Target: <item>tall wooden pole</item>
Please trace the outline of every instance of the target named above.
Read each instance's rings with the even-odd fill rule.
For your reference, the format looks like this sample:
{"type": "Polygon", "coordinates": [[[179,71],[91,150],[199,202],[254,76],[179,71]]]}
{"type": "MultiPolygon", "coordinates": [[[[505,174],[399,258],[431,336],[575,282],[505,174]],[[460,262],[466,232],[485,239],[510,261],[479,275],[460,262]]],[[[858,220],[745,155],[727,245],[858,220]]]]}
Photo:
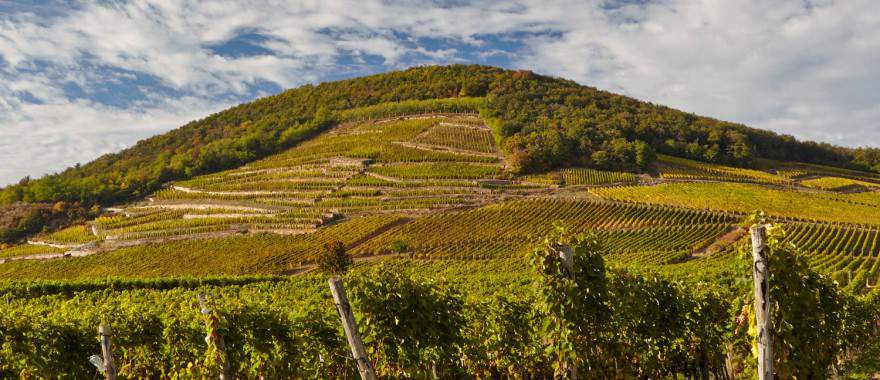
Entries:
{"type": "Polygon", "coordinates": [[[104,372],[107,380],[116,380],[116,370],[111,348],[111,330],[109,326],[100,325],[98,329],[100,336],[102,351],[104,372]]]}
{"type": "MultiPolygon", "coordinates": [[[[567,272],[567,275],[573,280],[575,280],[573,248],[571,245],[559,245],[559,257],[563,265],[567,272]]],[[[569,380],[578,380],[579,375],[577,365],[570,363],[566,363],[566,368],[569,373],[569,380]]]]}
{"type": "MultiPolygon", "coordinates": [[[[208,333],[205,339],[207,344],[212,344],[225,355],[226,350],[224,341],[218,330],[219,330],[219,320],[214,313],[214,302],[208,299],[208,294],[200,293],[198,297],[201,309],[201,313],[206,316],[206,328],[208,333]]],[[[221,356],[217,358],[218,364],[222,367],[222,371],[219,376],[220,380],[227,380],[231,379],[229,372],[230,371],[228,360],[223,360],[225,359],[221,356]]]]}
{"type": "Polygon", "coordinates": [[[751,233],[755,305],[755,314],[757,331],[758,365],[758,380],[773,380],[773,373],[772,325],[770,319],[770,310],[769,277],[768,264],[765,246],[766,228],[762,224],[751,227],[751,233]]]}
{"type": "Polygon", "coordinates": [[[376,376],[371,363],[367,355],[362,341],[358,331],[356,321],[345,291],[341,276],[334,276],[329,279],[329,284],[336,308],[340,315],[346,337],[351,349],[352,355],[356,361],[359,373],[362,380],[376,380],[376,376]]]}

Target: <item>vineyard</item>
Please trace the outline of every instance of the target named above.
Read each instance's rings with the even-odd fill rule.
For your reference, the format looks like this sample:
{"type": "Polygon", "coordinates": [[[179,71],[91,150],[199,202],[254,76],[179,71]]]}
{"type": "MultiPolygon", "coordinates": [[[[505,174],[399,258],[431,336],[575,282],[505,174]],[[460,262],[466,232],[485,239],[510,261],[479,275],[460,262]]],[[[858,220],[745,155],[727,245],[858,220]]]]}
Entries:
{"type": "Polygon", "coordinates": [[[676,207],[748,213],[761,209],[775,216],[804,220],[832,222],[880,224],[880,214],[876,211],[880,203],[880,193],[839,194],[780,189],[752,184],[730,183],[664,183],[653,186],[633,186],[590,189],[592,193],[603,198],[621,201],[638,202],[676,207]]]}
{"type": "MultiPolygon", "coordinates": [[[[716,378],[729,378],[750,359],[749,333],[737,327],[740,289],[700,283],[685,284],[653,275],[606,269],[594,243],[574,242],[578,287],[595,293],[560,309],[552,308],[558,294],[553,282],[566,280],[540,261],[548,248],[557,262],[554,245],[535,241],[524,257],[485,260],[392,258],[378,265],[357,264],[345,277],[372,365],[382,376],[420,376],[434,372],[444,376],[512,376],[516,374],[545,377],[561,371],[553,362],[576,363],[589,373],[602,373],[612,378],[628,378],[642,374],[661,378],[710,373],[716,378]],[[554,346],[561,334],[573,334],[603,348],[599,351],[554,346]],[[553,318],[578,318],[578,325],[596,325],[587,332],[542,322],[553,318]],[[643,308],[644,303],[663,304],[663,308],[643,308]],[[692,344],[675,344],[680,338],[692,344]]],[[[97,373],[88,356],[101,352],[96,331],[98,325],[112,326],[112,347],[117,373],[121,378],[231,376],[235,378],[319,378],[356,376],[356,363],[352,360],[323,274],[306,274],[294,277],[236,277],[170,278],[163,280],[93,280],[73,282],[9,282],[0,284],[6,301],[0,319],[2,345],[0,367],[2,377],[17,376],[51,377],[57,373],[89,378],[97,373]]],[[[808,306],[820,319],[845,306],[849,312],[820,331],[794,330],[778,336],[786,342],[817,338],[836,355],[865,347],[863,338],[871,334],[871,305],[833,291],[825,294],[835,302],[808,306]]],[[[701,227],[654,227],[641,231],[652,239],[677,233],[696,242],[718,232],[718,224],[701,227]]],[[[610,259],[621,255],[640,232],[629,231],[615,238],[613,232],[594,235],[603,249],[622,252],[606,254],[610,259]]],[[[820,362],[784,357],[777,366],[801,373],[821,374],[830,357],[820,362]]],[[[736,253],[679,264],[723,267],[713,261],[743,263],[736,253]]],[[[791,269],[801,278],[820,283],[806,285],[827,293],[823,278],[797,267],[797,259],[791,269]]],[[[800,326],[790,315],[779,314],[782,319],[800,326]]],[[[684,248],[667,237],[668,248],[684,248]]],[[[732,281],[746,276],[742,273],[724,276],[732,281]]],[[[810,291],[789,295],[811,299],[810,291]]]]}
{"type": "Polygon", "coordinates": [[[696,161],[670,156],[660,155],[656,164],[660,177],[665,179],[682,180],[713,180],[733,182],[747,182],[777,184],[787,184],[791,181],[784,177],[771,174],[766,172],[755,170],[729,167],[696,161]]]}
{"type": "Polygon", "coordinates": [[[587,168],[567,168],[544,174],[524,176],[524,180],[531,182],[564,186],[567,185],[575,186],[580,185],[604,185],[618,183],[632,183],[637,181],[637,176],[631,173],[621,172],[606,171],[587,168]]]}
{"type": "Polygon", "coordinates": [[[758,209],[787,233],[772,238],[785,268],[774,278],[797,286],[777,290],[794,294],[815,311],[810,318],[785,322],[813,331],[823,317],[830,322],[816,336],[797,331],[780,331],[780,340],[819,342],[831,351],[818,353],[802,348],[826,367],[812,367],[794,354],[780,365],[803,378],[824,378],[829,367],[850,360],[872,337],[880,286],[880,176],[817,165],[760,160],[755,168],[738,168],[662,155],[643,172],[607,171],[572,164],[546,172],[518,174],[512,170],[493,120],[482,113],[486,98],[465,98],[387,103],[338,112],[336,125],[287,149],[239,167],[171,182],[140,200],[105,209],[98,218],[40,234],[20,244],[0,247],[0,291],[7,299],[0,309],[0,377],[87,378],[96,376],[88,357],[99,352],[95,330],[100,323],[112,326],[120,378],[204,378],[228,371],[235,378],[349,378],[358,375],[321,268],[321,256],[336,244],[352,259],[346,278],[368,350],[379,373],[391,378],[492,378],[548,378],[571,365],[599,373],[596,378],[729,378],[753,372],[750,330],[740,319],[750,317],[750,264],[746,219],[758,209]],[[564,277],[554,239],[569,239],[577,252],[578,280],[564,277]],[[573,303],[560,301],[559,289],[589,289],[573,303]],[[225,347],[204,340],[206,333],[225,338],[225,347]],[[210,307],[199,304],[199,294],[208,294],[210,307]]]}

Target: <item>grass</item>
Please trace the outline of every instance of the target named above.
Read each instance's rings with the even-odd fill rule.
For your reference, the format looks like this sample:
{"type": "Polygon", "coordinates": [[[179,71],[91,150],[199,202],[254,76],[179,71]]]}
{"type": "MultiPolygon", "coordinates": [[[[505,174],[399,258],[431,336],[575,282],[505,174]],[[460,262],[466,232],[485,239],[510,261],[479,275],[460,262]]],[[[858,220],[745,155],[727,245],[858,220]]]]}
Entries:
{"type": "MultiPolygon", "coordinates": [[[[635,186],[594,189],[590,191],[601,197],[611,199],[699,209],[731,211],[745,213],[761,210],[776,216],[835,222],[879,224],[880,216],[877,206],[867,202],[874,200],[859,194],[825,194],[777,189],[752,184],[734,183],[671,183],[652,186],[635,186]]],[[[880,196],[875,199],[880,203],[880,196]]]]}

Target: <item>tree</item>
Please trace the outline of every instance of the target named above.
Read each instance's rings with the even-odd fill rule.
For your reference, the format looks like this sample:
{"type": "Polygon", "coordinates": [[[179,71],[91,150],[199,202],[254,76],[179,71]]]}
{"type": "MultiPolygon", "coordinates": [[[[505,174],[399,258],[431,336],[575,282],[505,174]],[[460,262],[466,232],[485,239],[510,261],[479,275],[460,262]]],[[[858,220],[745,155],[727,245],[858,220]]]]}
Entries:
{"type": "Polygon", "coordinates": [[[400,254],[405,253],[409,250],[409,246],[405,241],[401,240],[395,240],[395,241],[391,243],[390,247],[393,252],[400,254]]]}
{"type": "Polygon", "coordinates": [[[353,262],[351,258],[347,253],[345,245],[341,242],[325,243],[324,250],[317,256],[317,261],[318,269],[322,272],[329,275],[341,275],[347,272],[353,262]]]}

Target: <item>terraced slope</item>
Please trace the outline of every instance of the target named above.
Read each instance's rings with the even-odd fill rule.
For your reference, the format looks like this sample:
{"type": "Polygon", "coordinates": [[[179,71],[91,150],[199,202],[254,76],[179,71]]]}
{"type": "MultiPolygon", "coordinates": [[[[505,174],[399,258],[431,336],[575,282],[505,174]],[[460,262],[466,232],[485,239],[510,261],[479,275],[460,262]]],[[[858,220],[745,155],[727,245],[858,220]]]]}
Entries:
{"type": "MultiPolygon", "coordinates": [[[[692,268],[692,262],[735,260],[730,250],[742,236],[736,226],[745,215],[759,208],[791,223],[789,240],[810,256],[811,263],[856,292],[871,292],[880,277],[878,233],[880,193],[869,191],[842,195],[838,188],[818,185],[835,181],[817,175],[822,167],[802,166],[816,173],[786,176],[790,163],[777,171],[734,168],[660,155],[655,176],[575,167],[520,177],[510,174],[489,127],[479,115],[470,113],[410,114],[375,120],[387,107],[350,110],[351,120],[288,150],[235,169],[171,183],[143,201],[111,209],[95,221],[38,237],[29,244],[0,250],[0,278],[80,278],[114,276],[143,277],[200,275],[297,274],[312,270],[314,257],[328,243],[342,241],[360,262],[369,263],[376,259],[403,258],[412,261],[477,261],[490,266],[495,261],[521,260],[538,238],[559,224],[574,232],[596,231],[611,264],[634,268],[692,268]]],[[[836,177],[870,188],[871,175],[837,169],[821,173],[861,178],[836,177]]]]}
{"type": "MultiPolygon", "coordinates": [[[[503,169],[500,156],[489,129],[478,116],[465,114],[423,115],[341,125],[324,134],[284,152],[239,168],[175,183],[149,197],[148,201],[130,205],[114,216],[98,218],[95,223],[98,236],[82,235],[83,241],[103,239],[108,246],[125,246],[170,239],[212,237],[226,234],[268,232],[280,234],[311,233],[319,227],[337,220],[380,213],[398,213],[415,214],[450,208],[473,207],[493,202],[501,198],[521,195],[541,188],[533,185],[527,186],[500,179],[503,169]]],[[[77,231],[84,232],[86,227],[77,227],[77,231]]]]}

